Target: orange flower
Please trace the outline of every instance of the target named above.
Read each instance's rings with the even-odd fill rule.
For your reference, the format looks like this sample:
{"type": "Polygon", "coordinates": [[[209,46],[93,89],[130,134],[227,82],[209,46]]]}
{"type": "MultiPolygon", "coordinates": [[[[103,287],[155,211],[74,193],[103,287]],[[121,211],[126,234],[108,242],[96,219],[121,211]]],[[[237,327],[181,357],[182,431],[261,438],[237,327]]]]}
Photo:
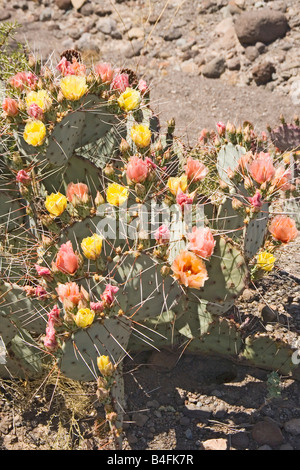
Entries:
{"type": "Polygon", "coordinates": [[[189,251],[184,250],[177,256],[173,263],[171,267],[174,277],[182,284],[188,287],[199,289],[204,286],[205,282],[208,278],[205,262],[195,254],[189,251]]]}
{"type": "Polygon", "coordinates": [[[269,227],[269,231],[275,240],[280,241],[283,243],[287,243],[291,241],[296,239],[298,235],[298,230],[297,230],[295,221],[287,216],[281,215],[277,215],[272,221],[269,227]]]}
{"type": "Polygon", "coordinates": [[[88,187],[86,184],[82,183],[75,183],[77,184],[70,182],[67,188],[66,194],[68,201],[76,205],[76,203],[87,203],[89,198],[88,193],[88,187]]]}
{"type": "Polygon", "coordinates": [[[250,174],[255,181],[260,184],[271,181],[275,174],[275,169],[273,165],[273,160],[269,153],[260,152],[257,157],[253,161],[249,167],[250,174]]]}

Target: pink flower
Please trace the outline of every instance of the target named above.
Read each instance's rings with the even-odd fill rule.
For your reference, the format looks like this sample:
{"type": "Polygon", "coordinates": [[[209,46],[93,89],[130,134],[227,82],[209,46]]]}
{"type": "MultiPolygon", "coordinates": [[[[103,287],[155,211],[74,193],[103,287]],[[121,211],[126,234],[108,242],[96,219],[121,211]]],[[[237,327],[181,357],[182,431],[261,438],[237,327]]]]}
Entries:
{"type": "Polygon", "coordinates": [[[113,79],[114,74],[114,70],[112,69],[111,64],[107,63],[100,63],[96,65],[94,69],[96,75],[98,75],[103,83],[111,83],[113,79]]]}
{"type": "Polygon", "coordinates": [[[262,197],[262,196],[259,190],[258,189],[253,197],[249,197],[248,200],[253,208],[257,211],[259,211],[263,204],[262,197]]]}
{"type": "Polygon", "coordinates": [[[195,193],[187,194],[179,190],[177,193],[176,198],[176,203],[182,208],[184,208],[185,205],[192,204],[194,199],[195,193]]]}
{"type": "Polygon", "coordinates": [[[12,87],[18,89],[21,91],[23,91],[25,87],[26,88],[34,88],[38,80],[38,78],[31,72],[18,72],[17,74],[10,78],[9,82],[12,87]]]}
{"type": "Polygon", "coordinates": [[[48,296],[48,294],[46,290],[41,286],[37,286],[35,289],[34,296],[39,298],[42,299],[46,299],[48,296]]]}
{"type": "Polygon", "coordinates": [[[89,198],[88,193],[88,187],[86,184],[82,183],[75,183],[77,184],[70,182],[67,188],[66,194],[68,201],[74,204],[79,202],[85,204],[83,203],[87,203],[89,198]]]}
{"type": "Polygon", "coordinates": [[[196,254],[202,258],[206,259],[210,258],[214,250],[215,244],[216,243],[212,234],[212,233],[208,227],[204,228],[200,227],[201,228],[193,227],[192,233],[188,234],[189,243],[188,245],[188,249],[196,254]]]}
{"type": "Polygon", "coordinates": [[[153,161],[151,158],[147,157],[146,156],[145,161],[150,169],[156,169],[157,167],[157,166],[153,161]]]}
{"type": "Polygon", "coordinates": [[[82,298],[82,294],[78,285],[74,282],[68,282],[70,283],[63,284],[59,284],[56,290],[60,300],[64,303],[67,299],[71,304],[75,305],[79,305],[78,304],[82,298]]]}
{"type": "Polygon", "coordinates": [[[46,328],[46,335],[43,340],[45,348],[51,351],[55,351],[57,349],[58,345],[56,338],[56,332],[54,327],[52,326],[54,325],[51,325],[46,328]]]}
{"type": "Polygon", "coordinates": [[[94,311],[95,312],[99,312],[101,313],[104,309],[105,305],[104,307],[104,302],[98,301],[96,302],[90,302],[90,309],[94,311]]]}
{"type": "Polygon", "coordinates": [[[52,326],[56,324],[60,324],[60,310],[58,306],[56,304],[48,314],[47,313],[48,319],[48,323],[51,327],[52,326]]]}
{"type": "Polygon", "coordinates": [[[209,131],[206,129],[202,129],[202,130],[199,137],[199,143],[206,143],[209,137],[209,131]]]}
{"type": "Polygon", "coordinates": [[[287,190],[291,189],[291,183],[290,183],[292,176],[290,169],[286,169],[282,166],[281,166],[276,169],[274,177],[272,181],[272,184],[276,186],[279,189],[283,191],[287,191],[287,190]]]}
{"type": "Polygon", "coordinates": [[[63,76],[70,75],[84,75],[86,71],[86,69],[85,65],[78,63],[78,62],[74,56],[71,64],[64,56],[59,63],[56,68],[58,69],[63,76]]]}
{"type": "Polygon", "coordinates": [[[129,181],[136,183],[140,183],[146,180],[148,173],[149,168],[147,162],[137,156],[132,156],[129,160],[128,165],[127,163],[126,175],[129,181]]]}
{"type": "Polygon", "coordinates": [[[39,276],[44,277],[51,276],[51,272],[49,268],[41,266],[37,264],[35,264],[35,268],[39,276]]]}
{"type": "Polygon", "coordinates": [[[191,158],[193,157],[188,157],[187,160],[186,164],[184,168],[188,179],[195,182],[200,181],[204,179],[208,172],[207,168],[203,163],[196,159],[191,158]]]}
{"type": "Polygon", "coordinates": [[[273,165],[273,160],[269,153],[260,152],[250,165],[249,167],[249,171],[252,177],[257,183],[262,184],[271,181],[275,173],[275,169],[273,165]]]}
{"type": "Polygon", "coordinates": [[[216,124],[217,128],[218,134],[221,136],[225,135],[226,130],[226,126],[223,122],[219,122],[216,124]]]}
{"type": "Polygon", "coordinates": [[[157,229],[154,235],[156,241],[160,244],[164,244],[169,242],[170,238],[170,232],[169,228],[165,225],[163,224],[157,229]]]}
{"type": "Polygon", "coordinates": [[[117,292],[118,292],[119,288],[108,283],[102,295],[100,296],[104,303],[110,305],[111,305],[114,300],[114,297],[117,292]]]}
{"type": "Polygon", "coordinates": [[[138,87],[139,91],[143,94],[148,92],[149,90],[148,86],[145,80],[141,79],[140,78],[138,85],[138,87]]]}
{"type": "Polygon", "coordinates": [[[27,110],[28,115],[34,119],[41,120],[43,119],[44,112],[43,111],[36,103],[32,103],[27,110]]]}
{"type": "Polygon", "coordinates": [[[113,90],[117,90],[121,93],[123,93],[129,86],[129,78],[128,74],[124,73],[117,73],[113,78],[113,79],[111,83],[111,87],[113,90]]]}
{"type": "Polygon", "coordinates": [[[62,244],[57,255],[55,265],[58,270],[66,274],[74,274],[77,270],[79,266],[79,263],[78,256],[74,253],[71,241],[69,241],[64,244],[62,244]]]}
{"type": "Polygon", "coordinates": [[[3,100],[2,107],[2,108],[6,115],[9,116],[13,117],[17,115],[19,111],[17,101],[11,98],[6,98],[3,100]]]}
{"type": "Polygon", "coordinates": [[[31,178],[29,174],[24,170],[19,170],[16,177],[16,181],[25,185],[29,185],[31,181],[31,178]]]}

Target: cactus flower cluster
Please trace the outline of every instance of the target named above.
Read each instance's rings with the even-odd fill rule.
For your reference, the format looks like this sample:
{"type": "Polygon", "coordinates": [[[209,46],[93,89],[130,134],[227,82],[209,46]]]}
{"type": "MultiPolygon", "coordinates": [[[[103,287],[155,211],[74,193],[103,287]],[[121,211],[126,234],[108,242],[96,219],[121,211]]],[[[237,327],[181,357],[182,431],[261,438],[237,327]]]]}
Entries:
{"type": "MultiPolygon", "coordinates": [[[[165,135],[161,132],[158,118],[151,109],[149,86],[132,71],[113,67],[108,63],[95,64],[90,69],[82,62],[78,51],[65,51],[52,71],[46,66],[16,74],[7,81],[5,97],[3,101],[1,175],[5,189],[1,194],[0,228],[1,234],[0,334],[8,346],[7,366],[0,369],[1,375],[10,369],[15,375],[37,376],[52,362],[63,374],[76,380],[97,380],[98,396],[105,405],[107,419],[117,437],[121,436],[123,391],[122,378],[122,360],[133,351],[151,347],[182,346],[193,352],[232,356],[237,353],[246,360],[259,357],[252,336],[245,344],[237,323],[227,317],[236,300],[257,274],[270,272],[276,265],[275,251],[279,247],[296,239],[298,231],[292,216],[272,213],[272,204],[296,190],[290,161],[267,146],[266,135],[257,136],[249,123],[240,128],[219,122],[216,132],[202,131],[196,148],[188,148],[174,134],[174,120],[168,121],[165,135]],[[24,341],[24,350],[13,348],[20,336],[24,341]]],[[[293,374],[294,366],[287,358],[291,350],[283,338],[276,359],[276,369],[293,374]]],[[[272,370],[274,357],[270,355],[265,365],[272,370]]],[[[268,336],[265,340],[268,349],[271,340],[268,336]]]]}

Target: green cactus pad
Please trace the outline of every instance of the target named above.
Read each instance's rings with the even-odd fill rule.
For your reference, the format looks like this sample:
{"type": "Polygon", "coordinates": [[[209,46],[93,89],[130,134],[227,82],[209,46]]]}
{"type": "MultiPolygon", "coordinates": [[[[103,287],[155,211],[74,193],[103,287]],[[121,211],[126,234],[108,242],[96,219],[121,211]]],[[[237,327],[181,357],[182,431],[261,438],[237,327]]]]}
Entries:
{"type": "Polygon", "coordinates": [[[232,182],[228,176],[227,170],[230,170],[234,172],[238,165],[238,160],[239,162],[240,157],[246,153],[246,149],[238,145],[234,145],[231,143],[224,145],[219,152],[217,160],[217,169],[221,180],[228,184],[230,187],[232,184],[232,182]]]}
{"type": "Polygon", "coordinates": [[[257,333],[246,338],[245,342],[245,346],[241,355],[241,359],[246,359],[247,363],[257,367],[269,370],[274,370],[281,374],[287,375],[291,375],[298,365],[294,364],[292,358],[293,354],[297,349],[296,345],[298,340],[298,336],[290,331],[278,328],[274,333],[257,333]]]}
{"type": "Polygon", "coordinates": [[[107,318],[103,321],[96,320],[89,328],[81,329],[74,333],[68,341],[63,344],[62,351],[62,356],[59,362],[59,367],[64,375],[74,380],[87,381],[93,381],[99,374],[97,367],[97,357],[101,355],[108,355],[113,363],[116,364],[126,356],[126,350],[131,331],[131,322],[124,317],[107,318]]]}
{"type": "Polygon", "coordinates": [[[244,249],[245,257],[249,259],[255,256],[259,249],[263,246],[266,233],[267,226],[269,218],[269,204],[265,203],[262,207],[260,212],[256,214],[254,218],[250,220],[250,221],[246,228],[244,240],[244,249]]]}

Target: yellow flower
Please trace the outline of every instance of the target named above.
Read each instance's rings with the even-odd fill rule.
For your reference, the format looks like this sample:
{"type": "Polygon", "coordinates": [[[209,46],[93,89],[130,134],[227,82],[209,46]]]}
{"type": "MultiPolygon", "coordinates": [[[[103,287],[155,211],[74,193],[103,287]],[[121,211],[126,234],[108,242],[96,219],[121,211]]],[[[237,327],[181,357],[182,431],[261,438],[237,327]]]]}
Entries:
{"type": "Polygon", "coordinates": [[[265,252],[263,252],[259,254],[257,258],[257,266],[261,269],[265,271],[271,271],[274,267],[274,266],[276,259],[271,253],[265,252]]]}
{"type": "Polygon", "coordinates": [[[132,141],[136,144],[136,146],[141,148],[149,146],[151,139],[151,133],[150,129],[146,126],[142,124],[134,124],[131,129],[131,137],[132,141]]]}
{"type": "Polygon", "coordinates": [[[30,120],[25,126],[24,130],[23,137],[26,143],[33,146],[38,146],[42,145],[45,139],[46,135],[46,128],[43,122],[42,122],[38,120],[30,120]]]}
{"type": "Polygon", "coordinates": [[[81,328],[86,328],[92,324],[94,320],[95,315],[95,311],[88,309],[90,308],[82,308],[78,310],[74,320],[77,326],[81,328]]]}
{"type": "Polygon", "coordinates": [[[48,111],[50,108],[52,104],[52,100],[49,94],[46,90],[40,90],[36,92],[34,91],[29,92],[25,99],[27,107],[28,107],[29,109],[30,105],[35,104],[39,106],[43,111],[48,111]]]}
{"type": "Polygon", "coordinates": [[[84,238],[81,243],[81,247],[86,258],[90,259],[95,260],[100,256],[102,248],[102,237],[96,234],[94,234],[90,237],[84,238]]]}
{"type": "Polygon", "coordinates": [[[184,174],[180,177],[171,177],[169,178],[167,183],[168,187],[172,194],[176,196],[178,191],[180,190],[183,192],[185,192],[187,188],[188,183],[187,182],[187,176],[188,175],[184,174]]]}
{"type": "Polygon", "coordinates": [[[103,376],[111,376],[114,371],[114,367],[110,360],[109,356],[101,355],[101,356],[97,358],[97,365],[99,370],[103,376]]]}
{"type": "Polygon", "coordinates": [[[72,75],[68,75],[60,80],[60,86],[63,96],[67,99],[73,101],[78,100],[87,92],[88,88],[85,77],[81,76],[72,75]]]}
{"type": "Polygon", "coordinates": [[[129,192],[127,188],[116,183],[113,183],[108,186],[107,191],[107,202],[115,206],[121,206],[128,198],[129,192]]]}
{"type": "Polygon", "coordinates": [[[126,90],[122,93],[118,99],[118,103],[121,108],[127,112],[137,108],[140,102],[141,98],[140,92],[131,88],[126,88],[126,90]]]}
{"type": "Polygon", "coordinates": [[[67,198],[62,194],[58,192],[59,193],[53,193],[46,198],[45,205],[46,208],[50,214],[56,217],[60,216],[63,213],[67,206],[67,198]]]}

